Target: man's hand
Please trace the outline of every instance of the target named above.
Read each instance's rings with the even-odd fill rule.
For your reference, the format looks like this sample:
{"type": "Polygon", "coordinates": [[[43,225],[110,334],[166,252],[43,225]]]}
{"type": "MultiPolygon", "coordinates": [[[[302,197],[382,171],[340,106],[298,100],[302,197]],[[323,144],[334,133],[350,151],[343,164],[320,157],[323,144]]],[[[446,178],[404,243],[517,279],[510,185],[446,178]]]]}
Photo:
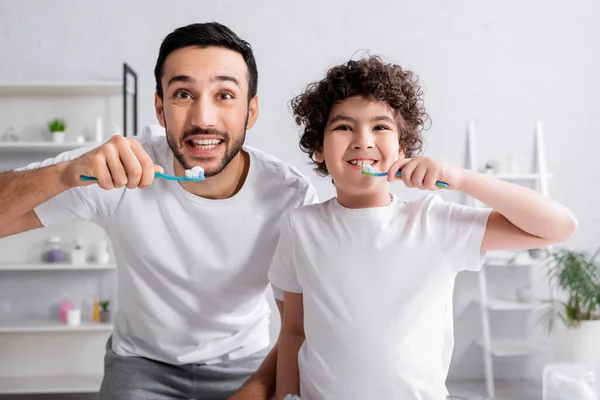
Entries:
{"type": "Polygon", "coordinates": [[[121,136],[115,135],[109,141],[69,162],[63,173],[62,179],[69,187],[82,186],[96,183],[103,189],[108,190],[125,186],[130,189],[147,187],[152,184],[155,172],[163,172],[162,168],[154,165],[152,160],[140,144],[135,138],[127,139],[121,136]],[[98,181],[81,181],[81,175],[95,177],[98,181]]]}
{"type": "Polygon", "coordinates": [[[268,386],[255,379],[250,379],[235,393],[228,400],[270,400],[273,393],[269,393],[268,386]]]}

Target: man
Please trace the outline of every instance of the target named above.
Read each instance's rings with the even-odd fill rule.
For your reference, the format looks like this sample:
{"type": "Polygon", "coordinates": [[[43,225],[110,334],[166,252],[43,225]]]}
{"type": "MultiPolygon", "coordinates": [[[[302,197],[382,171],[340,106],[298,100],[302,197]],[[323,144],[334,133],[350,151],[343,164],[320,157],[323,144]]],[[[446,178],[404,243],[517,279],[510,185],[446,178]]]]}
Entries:
{"type": "MultiPolygon", "coordinates": [[[[162,43],[155,69],[156,86],[155,103],[157,119],[166,130],[166,137],[145,136],[137,140],[115,136],[99,147],[64,153],[54,159],[32,165],[28,169],[0,174],[0,237],[76,219],[90,220],[105,228],[112,242],[118,266],[119,308],[105,358],[105,372],[99,398],[112,400],[188,398],[215,399],[267,399],[274,391],[276,345],[269,353],[269,307],[265,296],[267,272],[278,237],[275,224],[291,208],[318,201],[312,184],[292,167],[260,151],[244,146],[245,132],[253,126],[258,116],[257,70],[251,47],[225,26],[213,23],[184,26],[169,34],[162,43]],[[196,165],[204,168],[206,180],[198,182],[177,182],[153,178],[156,170],[180,176],[196,165]],[[81,181],[81,175],[97,177],[97,182],[81,181]]],[[[276,301],[281,313],[283,303],[276,301]]]]}

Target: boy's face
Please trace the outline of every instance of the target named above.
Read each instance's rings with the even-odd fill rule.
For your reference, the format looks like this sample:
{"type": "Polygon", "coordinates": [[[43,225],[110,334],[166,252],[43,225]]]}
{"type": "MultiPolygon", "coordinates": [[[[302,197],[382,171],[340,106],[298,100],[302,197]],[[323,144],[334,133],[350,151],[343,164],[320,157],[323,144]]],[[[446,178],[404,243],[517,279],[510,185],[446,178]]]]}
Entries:
{"type": "Polygon", "coordinates": [[[180,164],[186,169],[191,169],[194,165],[204,167],[206,177],[220,173],[240,151],[244,143],[246,129],[250,129],[256,121],[258,110],[257,96],[248,101],[248,69],[242,56],[234,51],[218,47],[199,48],[191,46],[179,49],[169,54],[164,63],[162,79],[163,97],[155,96],[155,106],[158,120],[165,129],[169,145],[180,164]]]}
{"type": "Polygon", "coordinates": [[[377,188],[387,189],[388,184],[386,178],[375,178],[360,174],[364,164],[369,164],[378,172],[387,172],[393,163],[398,160],[401,153],[397,123],[390,107],[386,102],[379,102],[356,96],[347,99],[334,105],[330,112],[323,139],[323,151],[315,153],[316,160],[320,162],[325,161],[327,168],[335,183],[336,189],[349,193],[362,194],[377,188]]]}

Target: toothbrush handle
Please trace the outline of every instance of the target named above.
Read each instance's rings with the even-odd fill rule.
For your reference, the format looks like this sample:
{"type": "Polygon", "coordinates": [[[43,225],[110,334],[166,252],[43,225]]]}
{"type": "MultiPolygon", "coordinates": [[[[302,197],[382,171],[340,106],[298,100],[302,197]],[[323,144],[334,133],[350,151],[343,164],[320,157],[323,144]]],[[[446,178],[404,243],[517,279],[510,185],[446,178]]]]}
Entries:
{"type": "MultiPolygon", "coordinates": [[[[448,188],[449,185],[445,182],[441,181],[436,181],[436,186],[440,187],[441,188],[448,188]]],[[[401,177],[401,171],[398,171],[396,174],[397,177],[401,177]]]]}
{"type": "MultiPolygon", "coordinates": [[[[157,172],[153,175],[157,178],[161,178],[169,180],[178,181],[194,181],[199,179],[194,179],[185,177],[173,176],[165,174],[158,172],[157,172]]],[[[83,181],[97,181],[96,177],[87,176],[82,174],[81,179],[83,181]]]]}
{"type": "Polygon", "coordinates": [[[168,175],[158,172],[157,172],[153,175],[157,178],[161,178],[169,180],[180,181],[185,181],[190,180],[189,178],[185,177],[174,176],[168,175]]]}

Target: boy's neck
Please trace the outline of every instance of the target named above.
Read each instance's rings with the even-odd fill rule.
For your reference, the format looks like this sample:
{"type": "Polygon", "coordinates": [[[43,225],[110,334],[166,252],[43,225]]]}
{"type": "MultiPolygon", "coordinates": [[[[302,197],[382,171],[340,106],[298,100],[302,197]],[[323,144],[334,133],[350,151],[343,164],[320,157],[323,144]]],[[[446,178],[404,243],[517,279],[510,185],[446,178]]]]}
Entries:
{"type": "Polygon", "coordinates": [[[391,202],[391,196],[388,190],[379,190],[364,194],[348,193],[338,190],[337,193],[337,200],[339,204],[346,208],[353,209],[383,207],[388,206],[391,202]]]}
{"type": "MultiPolygon", "coordinates": [[[[227,199],[237,194],[244,184],[247,177],[250,166],[250,156],[246,151],[241,150],[219,174],[214,176],[208,177],[203,181],[197,182],[189,182],[181,181],[180,183],[183,188],[189,192],[200,197],[215,200],[227,199]]],[[[184,169],[175,158],[174,163],[174,167],[177,175],[184,175],[184,169]]]]}

